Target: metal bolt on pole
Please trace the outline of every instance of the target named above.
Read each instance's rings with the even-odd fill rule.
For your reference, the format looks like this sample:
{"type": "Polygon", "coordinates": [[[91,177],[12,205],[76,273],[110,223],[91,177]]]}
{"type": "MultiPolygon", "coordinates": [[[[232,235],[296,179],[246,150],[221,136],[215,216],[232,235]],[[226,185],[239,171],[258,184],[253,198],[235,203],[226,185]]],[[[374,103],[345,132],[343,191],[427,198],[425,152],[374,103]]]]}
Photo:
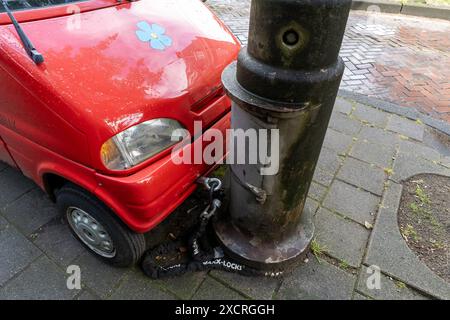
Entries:
{"type": "Polygon", "coordinates": [[[321,149],[344,69],[344,63],[338,56],[352,0],[252,0],[248,46],[242,49],[237,62],[230,65],[223,73],[222,80],[227,93],[232,98],[232,129],[279,129],[279,169],[276,175],[262,175],[265,164],[231,164],[230,169],[229,211],[214,223],[215,234],[228,254],[247,265],[261,269],[274,270],[287,268],[304,257],[314,234],[313,214],[304,206],[321,149]]]}

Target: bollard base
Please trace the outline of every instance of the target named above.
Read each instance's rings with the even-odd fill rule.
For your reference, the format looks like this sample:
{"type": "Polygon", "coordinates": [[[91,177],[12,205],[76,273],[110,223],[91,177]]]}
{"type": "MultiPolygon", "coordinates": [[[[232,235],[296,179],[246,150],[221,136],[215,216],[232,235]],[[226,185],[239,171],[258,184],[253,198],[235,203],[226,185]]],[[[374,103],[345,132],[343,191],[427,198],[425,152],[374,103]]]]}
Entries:
{"type": "Polygon", "coordinates": [[[217,238],[227,255],[239,262],[253,268],[270,271],[276,271],[280,270],[287,271],[293,267],[304,259],[309,249],[314,236],[314,232],[313,213],[306,207],[302,214],[300,222],[296,231],[289,236],[279,241],[264,241],[248,234],[242,232],[227,219],[220,219],[214,222],[214,230],[217,238]]]}

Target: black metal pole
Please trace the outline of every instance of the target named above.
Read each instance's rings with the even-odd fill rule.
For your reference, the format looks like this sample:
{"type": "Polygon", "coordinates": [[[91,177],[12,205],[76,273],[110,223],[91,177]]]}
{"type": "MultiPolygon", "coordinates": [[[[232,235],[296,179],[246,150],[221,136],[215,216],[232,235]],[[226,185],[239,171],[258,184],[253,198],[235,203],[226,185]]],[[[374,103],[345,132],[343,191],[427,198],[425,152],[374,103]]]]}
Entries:
{"type": "Polygon", "coordinates": [[[229,255],[250,266],[265,269],[278,269],[286,267],[302,258],[308,248],[313,237],[314,229],[312,213],[305,209],[305,201],[320,152],[344,69],[344,63],[338,56],[352,0],[252,0],[248,46],[242,49],[237,62],[229,66],[223,73],[223,83],[233,102],[232,111],[232,129],[278,128],[280,137],[279,172],[275,175],[264,176],[260,174],[263,164],[231,164],[231,179],[229,212],[214,224],[216,235],[229,255]]]}

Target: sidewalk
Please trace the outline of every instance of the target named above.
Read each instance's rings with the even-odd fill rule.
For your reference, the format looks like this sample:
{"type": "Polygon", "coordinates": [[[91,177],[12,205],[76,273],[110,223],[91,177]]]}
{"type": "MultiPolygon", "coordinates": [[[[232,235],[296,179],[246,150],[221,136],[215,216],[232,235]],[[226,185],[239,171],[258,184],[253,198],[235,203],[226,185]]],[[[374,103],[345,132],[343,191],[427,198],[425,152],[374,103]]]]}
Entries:
{"type": "Polygon", "coordinates": [[[71,235],[58,214],[55,207],[33,183],[9,167],[0,163],[0,299],[371,299],[409,299],[450,298],[450,285],[430,271],[409,249],[400,234],[396,215],[402,188],[400,181],[418,173],[431,172],[450,176],[450,157],[449,150],[439,148],[429,143],[435,135],[434,130],[419,122],[409,120],[354,101],[338,98],[311,189],[307,205],[315,212],[316,234],[316,246],[324,251],[319,260],[310,254],[307,262],[298,267],[293,274],[284,279],[248,278],[216,271],[186,275],[177,279],[153,281],[147,278],[137,269],[115,269],[105,265],[84,250],[71,235]],[[68,265],[78,265],[81,269],[82,290],[68,290],[66,286],[68,265]],[[380,290],[369,290],[366,284],[367,267],[377,265],[382,271],[380,290]],[[373,229],[367,228],[367,223],[374,225],[373,229]]]}
{"type": "MultiPolygon", "coordinates": [[[[369,13],[362,11],[351,11],[340,55],[345,61],[346,69],[340,89],[358,93],[394,103],[406,108],[414,108],[434,118],[450,123],[450,82],[448,71],[450,60],[450,21],[409,16],[378,13],[369,13]]],[[[250,0],[208,0],[207,4],[228,25],[244,45],[247,38],[250,0]]]]}

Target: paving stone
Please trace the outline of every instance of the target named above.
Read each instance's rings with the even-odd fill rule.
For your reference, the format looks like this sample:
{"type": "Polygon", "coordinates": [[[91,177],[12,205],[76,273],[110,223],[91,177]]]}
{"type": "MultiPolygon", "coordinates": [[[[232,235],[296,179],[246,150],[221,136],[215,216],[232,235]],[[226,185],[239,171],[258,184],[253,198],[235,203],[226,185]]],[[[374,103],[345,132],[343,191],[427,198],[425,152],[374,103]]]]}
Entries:
{"type": "Polygon", "coordinates": [[[363,227],[347,219],[340,217],[326,209],[320,208],[315,218],[316,224],[316,239],[319,244],[326,248],[327,252],[334,257],[347,262],[350,266],[359,267],[364,253],[370,232],[363,227]]]}
{"type": "Polygon", "coordinates": [[[212,271],[210,275],[214,278],[218,279],[236,290],[253,299],[260,300],[268,300],[272,299],[274,293],[279,284],[279,280],[271,278],[259,278],[256,282],[254,277],[247,277],[232,273],[220,271],[212,271]]]}
{"type": "Polygon", "coordinates": [[[245,298],[235,291],[227,287],[215,280],[208,276],[197,291],[192,300],[241,300],[245,298]]]}
{"type": "Polygon", "coordinates": [[[400,140],[399,135],[379,128],[364,126],[361,131],[359,136],[359,140],[366,140],[380,144],[388,146],[395,146],[399,144],[400,140]]]}
{"type": "Polygon", "coordinates": [[[450,157],[443,157],[440,162],[441,162],[442,165],[448,168],[450,168],[450,157]]]}
{"type": "Polygon", "coordinates": [[[403,153],[399,153],[396,158],[394,162],[392,180],[399,182],[407,179],[415,175],[422,173],[432,173],[445,175],[450,176],[450,169],[428,160],[415,156],[411,154],[403,153]]]}
{"type": "Polygon", "coordinates": [[[191,273],[183,275],[179,277],[161,280],[153,281],[156,284],[167,289],[169,291],[173,293],[180,298],[185,299],[190,299],[194,295],[198,288],[204,280],[207,274],[203,272],[197,272],[195,273],[191,273]]]}
{"type": "Polygon", "coordinates": [[[352,102],[348,100],[338,97],[335,104],[334,109],[335,110],[341,113],[348,115],[352,112],[352,102]]]}
{"type": "Polygon", "coordinates": [[[357,292],[355,292],[353,298],[353,300],[373,300],[357,292]]]}
{"type": "Polygon", "coordinates": [[[399,148],[400,153],[410,153],[416,156],[418,156],[428,160],[434,161],[438,161],[440,158],[440,153],[434,149],[429,147],[422,144],[411,141],[406,140],[402,140],[400,143],[399,148]]]}
{"type": "Polygon", "coordinates": [[[8,226],[8,222],[0,215],[0,231],[4,229],[8,226]]]}
{"type": "Polygon", "coordinates": [[[444,299],[450,299],[450,285],[431,271],[408,247],[401,235],[399,230],[397,214],[400,202],[402,191],[402,186],[396,183],[390,182],[384,196],[382,204],[378,213],[364,262],[367,265],[377,265],[384,273],[397,279],[432,296],[444,299]]]}
{"type": "Polygon", "coordinates": [[[85,300],[83,301],[92,300],[100,300],[100,298],[91,292],[85,289],[84,289],[81,294],[80,293],[76,299],[77,300],[85,300]]]}
{"type": "Polygon", "coordinates": [[[380,198],[370,193],[354,187],[338,180],[335,180],[332,185],[328,194],[324,201],[323,206],[344,215],[349,218],[362,224],[364,224],[366,221],[372,223],[374,220],[375,215],[378,209],[378,205],[380,201],[380,198]]]}
{"type": "Polygon", "coordinates": [[[423,141],[424,131],[425,127],[423,124],[419,123],[413,121],[399,116],[394,114],[390,118],[388,122],[387,129],[401,134],[419,141],[423,141]]]}
{"type": "Polygon", "coordinates": [[[362,188],[375,194],[381,196],[383,191],[384,185],[386,178],[385,172],[381,169],[370,165],[361,161],[351,158],[347,158],[342,167],[338,173],[337,177],[342,180],[349,183],[362,188]]]}
{"type": "Polygon", "coordinates": [[[376,126],[379,127],[383,128],[386,126],[389,114],[387,113],[372,107],[365,105],[357,103],[354,111],[351,115],[358,119],[376,126]]]}
{"type": "Polygon", "coordinates": [[[0,208],[4,207],[11,202],[15,200],[21,196],[35,187],[32,181],[26,178],[18,171],[9,167],[4,170],[0,172],[0,208]]]}
{"type": "Polygon", "coordinates": [[[0,230],[0,287],[15,275],[21,271],[43,253],[37,248],[14,228],[10,225],[7,225],[3,230],[0,230]]]}
{"type": "Polygon", "coordinates": [[[343,158],[337,154],[337,152],[331,149],[324,147],[323,147],[320,154],[317,166],[333,174],[334,175],[343,163],[343,158]]]}
{"type": "Polygon", "coordinates": [[[59,215],[58,211],[55,205],[50,201],[45,193],[39,189],[35,189],[20,197],[20,198],[6,206],[3,211],[6,218],[17,227],[20,231],[26,235],[28,235],[50,221],[52,219],[59,215]]]}
{"type": "Polygon", "coordinates": [[[319,262],[314,258],[307,263],[301,265],[289,276],[285,278],[281,287],[276,298],[285,300],[312,299],[342,300],[351,299],[356,277],[324,261],[319,262]]]}
{"type": "Polygon", "coordinates": [[[46,257],[42,256],[32,264],[19,275],[5,285],[0,290],[0,299],[17,300],[60,300],[71,299],[79,292],[76,290],[69,290],[67,287],[67,281],[66,274],[54,264],[46,257]]]}
{"type": "Polygon", "coordinates": [[[366,140],[358,140],[353,146],[349,154],[353,157],[378,166],[382,168],[390,168],[393,161],[393,157],[396,152],[395,146],[389,146],[372,143],[366,140]]]}
{"type": "Polygon", "coordinates": [[[360,270],[360,275],[357,287],[359,291],[360,291],[374,299],[389,300],[424,300],[428,299],[428,298],[417,292],[409,288],[402,282],[393,280],[393,279],[381,274],[380,285],[380,289],[369,289],[367,285],[367,280],[373,273],[368,271],[368,267],[364,266],[360,270]]]}
{"type": "Polygon", "coordinates": [[[305,203],[305,207],[309,209],[313,214],[315,214],[319,206],[319,203],[316,201],[308,197],[305,203]]]}
{"type": "Polygon", "coordinates": [[[66,267],[79,256],[87,250],[82,245],[72,234],[69,229],[69,227],[60,220],[55,220],[41,228],[35,233],[32,236],[35,245],[37,246],[43,251],[55,262],[62,267],[66,267]]]}
{"type": "Polygon", "coordinates": [[[347,154],[345,153],[349,150],[351,143],[352,145],[353,140],[351,136],[341,133],[332,129],[328,129],[325,138],[324,142],[324,146],[331,149],[336,151],[340,154],[347,154]]]}
{"type": "Polygon", "coordinates": [[[308,196],[317,201],[321,202],[326,194],[327,188],[315,182],[312,182],[309,191],[308,196]]]}
{"type": "Polygon", "coordinates": [[[111,295],[110,299],[113,300],[172,300],[177,298],[173,295],[164,291],[160,288],[149,278],[144,275],[140,272],[136,270],[136,271],[130,273],[122,282],[115,292],[111,295]]]}
{"type": "Polygon", "coordinates": [[[316,167],[313,177],[313,181],[317,182],[323,185],[328,186],[330,185],[334,178],[333,174],[330,173],[319,167],[316,167]]]}
{"type": "Polygon", "coordinates": [[[117,268],[112,267],[106,264],[89,252],[85,252],[73,262],[73,265],[79,266],[81,270],[81,280],[82,284],[88,286],[94,293],[102,298],[105,298],[111,294],[121,279],[125,276],[127,269],[117,268]]]}
{"type": "Polygon", "coordinates": [[[337,131],[353,136],[357,134],[358,134],[361,129],[362,125],[362,123],[356,120],[350,118],[350,117],[340,113],[334,113],[331,118],[330,122],[329,127],[332,128],[337,131]]]}

